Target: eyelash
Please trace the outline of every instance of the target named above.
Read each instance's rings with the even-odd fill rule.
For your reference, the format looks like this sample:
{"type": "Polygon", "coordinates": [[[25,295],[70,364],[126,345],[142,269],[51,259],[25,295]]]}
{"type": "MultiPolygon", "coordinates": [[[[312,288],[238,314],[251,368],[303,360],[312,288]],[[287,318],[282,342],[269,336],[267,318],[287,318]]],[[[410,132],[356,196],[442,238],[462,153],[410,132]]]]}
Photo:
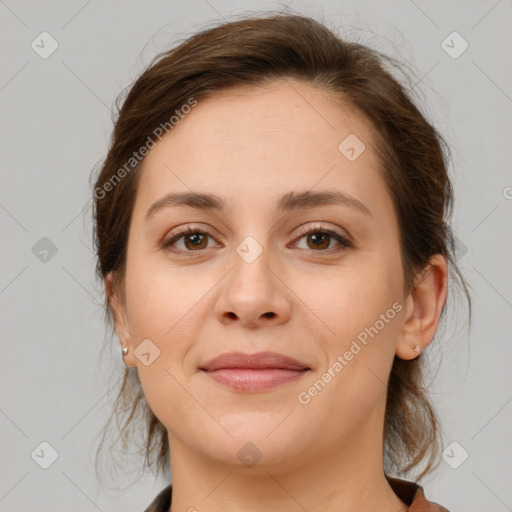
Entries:
{"type": "MultiPolygon", "coordinates": [[[[340,243],[341,247],[315,251],[316,250],[310,250],[313,252],[326,253],[328,254],[340,252],[348,248],[352,248],[353,244],[345,237],[334,230],[318,226],[311,226],[313,227],[300,228],[298,237],[294,240],[298,240],[309,234],[324,234],[330,236],[340,243]]],[[[193,226],[187,226],[182,228],[178,228],[176,232],[162,243],[163,249],[176,253],[199,253],[205,250],[189,251],[171,249],[172,245],[181,238],[187,235],[194,234],[199,234],[209,236],[213,238],[209,233],[193,226]]]]}

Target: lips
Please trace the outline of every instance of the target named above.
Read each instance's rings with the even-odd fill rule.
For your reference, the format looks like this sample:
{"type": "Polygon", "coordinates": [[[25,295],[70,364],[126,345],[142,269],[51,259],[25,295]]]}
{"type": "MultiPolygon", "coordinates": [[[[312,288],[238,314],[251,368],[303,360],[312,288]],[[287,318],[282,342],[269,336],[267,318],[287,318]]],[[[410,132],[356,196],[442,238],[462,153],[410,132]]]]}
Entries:
{"type": "Polygon", "coordinates": [[[204,364],[200,369],[215,382],[239,392],[263,392],[286,383],[290,383],[304,376],[310,369],[307,365],[295,359],[273,352],[262,352],[254,354],[246,354],[239,352],[231,352],[219,356],[204,364]]]}
{"type": "Polygon", "coordinates": [[[280,369],[300,371],[310,369],[307,365],[293,358],[274,352],[267,351],[253,354],[247,354],[240,352],[233,352],[222,354],[206,363],[200,367],[201,370],[210,371],[214,371],[224,369],[280,369]]]}

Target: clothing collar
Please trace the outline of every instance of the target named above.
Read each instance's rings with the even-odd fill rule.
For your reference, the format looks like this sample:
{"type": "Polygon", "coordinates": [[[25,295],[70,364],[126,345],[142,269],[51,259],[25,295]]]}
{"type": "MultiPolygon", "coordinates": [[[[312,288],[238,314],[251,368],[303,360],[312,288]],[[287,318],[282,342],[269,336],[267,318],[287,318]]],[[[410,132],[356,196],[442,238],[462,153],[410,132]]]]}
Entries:
{"type": "MultiPolygon", "coordinates": [[[[385,475],[388,482],[395,493],[408,507],[408,512],[449,512],[447,509],[435,503],[428,501],[425,496],[423,488],[417,483],[385,475]]],[[[168,512],[172,498],[172,484],[170,484],[160,492],[150,505],[144,512],[168,512]]]]}

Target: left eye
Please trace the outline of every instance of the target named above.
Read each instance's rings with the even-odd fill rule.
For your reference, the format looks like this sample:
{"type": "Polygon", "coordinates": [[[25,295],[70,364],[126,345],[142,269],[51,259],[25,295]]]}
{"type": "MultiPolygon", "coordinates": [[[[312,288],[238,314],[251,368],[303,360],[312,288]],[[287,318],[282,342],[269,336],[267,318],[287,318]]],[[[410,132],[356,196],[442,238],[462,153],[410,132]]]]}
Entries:
{"type": "MultiPolygon", "coordinates": [[[[200,250],[208,248],[208,237],[213,238],[209,233],[190,226],[180,230],[163,243],[163,247],[174,252],[199,252],[200,250]],[[184,248],[175,248],[174,246],[183,239],[184,248]]],[[[307,228],[300,231],[299,235],[295,240],[300,240],[306,237],[306,244],[309,246],[304,249],[310,249],[317,252],[324,252],[329,249],[332,249],[331,244],[333,240],[337,241],[339,246],[336,251],[342,250],[346,248],[352,247],[351,242],[345,237],[334,230],[320,227],[307,228]]]]}
{"type": "Polygon", "coordinates": [[[297,240],[304,238],[306,238],[307,249],[311,249],[314,251],[330,249],[330,243],[333,239],[338,242],[339,247],[335,250],[342,250],[345,248],[352,247],[352,245],[348,239],[336,231],[331,229],[319,227],[315,227],[311,228],[307,228],[301,231],[300,235],[297,240]]]}

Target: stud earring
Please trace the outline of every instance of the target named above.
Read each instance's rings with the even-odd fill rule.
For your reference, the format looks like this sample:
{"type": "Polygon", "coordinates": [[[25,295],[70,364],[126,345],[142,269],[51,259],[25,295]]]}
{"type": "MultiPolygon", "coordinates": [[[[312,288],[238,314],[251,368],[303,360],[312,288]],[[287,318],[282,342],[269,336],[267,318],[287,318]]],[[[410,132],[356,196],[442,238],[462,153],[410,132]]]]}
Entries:
{"type": "Polygon", "coordinates": [[[122,351],[122,355],[123,357],[127,355],[129,349],[127,347],[123,347],[122,351]]]}
{"type": "Polygon", "coordinates": [[[418,353],[420,353],[420,348],[418,344],[416,344],[413,350],[418,353]]]}

